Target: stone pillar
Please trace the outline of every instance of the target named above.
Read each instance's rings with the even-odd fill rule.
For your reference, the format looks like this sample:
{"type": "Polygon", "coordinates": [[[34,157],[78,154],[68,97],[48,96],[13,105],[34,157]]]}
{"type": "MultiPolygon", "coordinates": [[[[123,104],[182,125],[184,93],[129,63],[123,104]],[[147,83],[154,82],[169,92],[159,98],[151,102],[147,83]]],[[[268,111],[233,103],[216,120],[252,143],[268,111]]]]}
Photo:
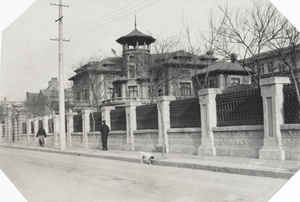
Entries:
{"type": "Polygon", "coordinates": [[[72,134],[74,131],[73,117],[74,115],[71,109],[69,109],[67,116],[67,143],[70,148],[72,145],[72,134]]]}
{"type": "Polygon", "coordinates": [[[5,134],[7,142],[10,144],[12,143],[13,128],[12,121],[12,117],[13,113],[12,111],[12,107],[13,106],[9,105],[7,107],[6,105],[6,110],[5,114],[6,112],[5,125],[5,134]]]}
{"type": "Polygon", "coordinates": [[[3,142],[3,136],[4,138],[3,129],[4,124],[1,123],[0,126],[0,142],[3,142]]]}
{"type": "Polygon", "coordinates": [[[90,132],[90,118],[89,116],[91,111],[87,109],[83,109],[85,110],[82,110],[82,125],[83,141],[83,146],[84,148],[88,148],[88,132],[90,132]]]}
{"type": "Polygon", "coordinates": [[[22,133],[22,124],[24,120],[24,116],[22,114],[22,108],[24,109],[22,104],[20,103],[15,103],[14,105],[13,103],[14,111],[14,138],[13,136],[14,141],[18,142],[19,140],[20,142],[20,136],[22,133]]]}
{"type": "Polygon", "coordinates": [[[201,115],[201,144],[199,148],[198,149],[198,155],[201,155],[216,156],[216,149],[214,143],[214,136],[212,128],[217,126],[217,120],[216,99],[216,95],[221,93],[222,92],[218,89],[214,88],[206,88],[208,89],[203,89],[199,91],[198,91],[201,115]]]}
{"type": "Polygon", "coordinates": [[[59,147],[59,143],[58,139],[60,126],[59,121],[59,115],[54,114],[53,117],[54,128],[53,131],[53,143],[54,147],[59,147]]]}
{"type": "Polygon", "coordinates": [[[34,118],[34,135],[33,133],[34,137],[34,142],[38,142],[38,138],[36,137],[39,127],[38,122],[39,122],[38,118],[34,118]]]}
{"type": "Polygon", "coordinates": [[[17,128],[18,133],[17,135],[17,139],[20,140],[20,135],[23,134],[23,124],[26,124],[27,114],[26,115],[27,110],[24,108],[22,107],[18,109],[18,114],[17,118],[18,128],[17,126],[18,130],[17,128]]]}
{"type": "Polygon", "coordinates": [[[133,131],[137,129],[136,116],[136,106],[140,105],[139,104],[139,102],[129,102],[128,105],[125,106],[126,118],[126,128],[127,130],[126,143],[124,147],[124,150],[129,151],[134,151],[134,138],[133,131]]]}
{"type": "Polygon", "coordinates": [[[280,125],[284,124],[284,112],[283,89],[283,85],[290,83],[289,78],[285,77],[275,77],[271,78],[261,79],[261,91],[263,102],[264,126],[264,145],[259,152],[259,158],[262,159],[285,160],[285,152],[282,146],[282,141],[281,136],[280,125]]]}
{"type": "MultiPolygon", "coordinates": [[[[49,127],[48,120],[49,120],[48,116],[44,116],[46,117],[43,117],[43,127],[45,131],[47,136],[48,136],[49,131],[49,127]]],[[[47,145],[47,138],[45,138],[45,145],[47,145]]]]}
{"type": "Polygon", "coordinates": [[[106,125],[108,125],[111,131],[110,115],[110,111],[116,108],[113,106],[104,106],[102,107],[101,108],[102,120],[105,120],[106,121],[106,125]]]}
{"type": "Polygon", "coordinates": [[[5,142],[7,142],[7,131],[8,125],[7,118],[8,120],[7,116],[8,118],[7,108],[8,107],[4,106],[3,119],[4,117],[4,128],[2,141],[5,142]]]}
{"type": "Polygon", "coordinates": [[[163,142],[164,137],[165,139],[165,152],[168,153],[169,153],[169,149],[168,138],[167,130],[170,129],[170,106],[169,108],[170,101],[175,100],[175,97],[173,96],[162,96],[158,99],[161,100],[158,102],[161,102],[157,104],[158,116],[158,129],[159,127],[158,136],[158,142],[157,147],[161,147],[162,149],[163,142]],[[160,108],[159,106],[160,103],[160,108]]]}
{"type": "Polygon", "coordinates": [[[27,125],[26,129],[27,133],[27,146],[31,145],[30,144],[30,140],[31,128],[31,121],[33,120],[29,119],[27,121],[26,127],[27,125]]]}

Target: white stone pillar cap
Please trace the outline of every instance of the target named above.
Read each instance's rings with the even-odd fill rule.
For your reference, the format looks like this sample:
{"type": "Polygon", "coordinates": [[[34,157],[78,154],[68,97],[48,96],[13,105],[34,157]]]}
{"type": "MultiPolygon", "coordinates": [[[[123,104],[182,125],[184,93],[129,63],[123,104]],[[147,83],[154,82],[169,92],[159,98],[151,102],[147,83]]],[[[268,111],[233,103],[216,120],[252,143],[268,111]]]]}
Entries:
{"type": "Polygon", "coordinates": [[[218,88],[205,88],[207,89],[202,89],[198,91],[198,95],[202,95],[201,96],[203,95],[214,94],[221,94],[221,90],[218,88]]]}
{"type": "Polygon", "coordinates": [[[271,78],[266,78],[261,80],[260,86],[264,86],[278,84],[288,84],[290,83],[290,79],[287,77],[269,77],[271,78]]]}

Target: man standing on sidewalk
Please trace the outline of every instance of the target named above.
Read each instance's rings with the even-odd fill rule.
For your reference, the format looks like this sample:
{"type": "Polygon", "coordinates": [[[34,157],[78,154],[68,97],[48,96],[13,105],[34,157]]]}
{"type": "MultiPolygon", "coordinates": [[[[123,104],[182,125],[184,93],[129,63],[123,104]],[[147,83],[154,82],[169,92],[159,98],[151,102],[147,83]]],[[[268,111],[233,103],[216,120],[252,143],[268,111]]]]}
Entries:
{"type": "Polygon", "coordinates": [[[45,138],[47,137],[46,134],[46,133],[43,127],[41,126],[38,131],[36,137],[40,138],[39,139],[39,143],[41,147],[43,147],[45,143],[45,138]]]}
{"type": "Polygon", "coordinates": [[[110,131],[108,126],[107,126],[105,121],[103,119],[102,124],[102,126],[100,130],[102,134],[102,148],[105,152],[106,151],[108,150],[107,146],[107,142],[108,134],[110,131]]]}

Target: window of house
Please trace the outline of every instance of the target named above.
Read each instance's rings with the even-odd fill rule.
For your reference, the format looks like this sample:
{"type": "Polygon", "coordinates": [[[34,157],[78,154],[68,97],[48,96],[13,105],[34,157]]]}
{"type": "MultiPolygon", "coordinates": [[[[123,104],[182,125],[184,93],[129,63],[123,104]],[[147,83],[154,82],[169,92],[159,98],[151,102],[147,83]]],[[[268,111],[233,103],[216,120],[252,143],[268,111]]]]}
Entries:
{"type": "Polygon", "coordinates": [[[115,97],[122,97],[122,95],[121,86],[117,86],[115,90],[116,92],[115,93],[115,97]]]}
{"type": "Polygon", "coordinates": [[[85,76],[83,79],[83,84],[87,84],[87,78],[85,76]]]}
{"type": "Polygon", "coordinates": [[[215,79],[211,79],[210,81],[209,79],[209,83],[210,87],[214,87],[215,85],[215,79]]]}
{"type": "Polygon", "coordinates": [[[273,71],[273,62],[268,62],[267,65],[267,69],[268,73],[272,73],[273,71]]]}
{"type": "Polygon", "coordinates": [[[129,67],[129,78],[132,79],[136,78],[136,66],[134,64],[130,64],[129,67]]]}
{"type": "Polygon", "coordinates": [[[231,78],[231,85],[239,85],[240,83],[240,78],[231,78]]]}
{"type": "Polygon", "coordinates": [[[130,55],[128,59],[128,78],[132,79],[136,78],[136,72],[135,57],[132,55],[130,55]]]}
{"type": "Polygon", "coordinates": [[[108,99],[111,99],[113,95],[113,88],[108,88],[108,99]]]}
{"type": "Polygon", "coordinates": [[[87,100],[88,100],[88,90],[86,88],[84,91],[84,99],[87,100]]]}
{"type": "Polygon", "coordinates": [[[76,95],[76,100],[81,100],[81,97],[80,92],[77,92],[76,95]]]}
{"type": "Polygon", "coordinates": [[[259,72],[262,74],[266,73],[264,71],[264,63],[260,64],[259,65],[259,72]]]}
{"type": "Polygon", "coordinates": [[[131,54],[128,58],[129,62],[134,62],[135,61],[135,57],[132,55],[131,54]]]}
{"type": "Polygon", "coordinates": [[[286,65],[284,64],[280,64],[279,67],[279,72],[283,72],[286,71],[286,65]]]}
{"type": "Polygon", "coordinates": [[[180,85],[180,90],[181,96],[191,96],[191,84],[188,82],[181,82],[180,85]]]}
{"type": "Polygon", "coordinates": [[[110,75],[109,75],[105,78],[109,81],[114,81],[114,76],[110,75]]]}
{"type": "Polygon", "coordinates": [[[127,87],[129,88],[129,97],[138,97],[138,93],[137,86],[131,86],[127,87]]]}

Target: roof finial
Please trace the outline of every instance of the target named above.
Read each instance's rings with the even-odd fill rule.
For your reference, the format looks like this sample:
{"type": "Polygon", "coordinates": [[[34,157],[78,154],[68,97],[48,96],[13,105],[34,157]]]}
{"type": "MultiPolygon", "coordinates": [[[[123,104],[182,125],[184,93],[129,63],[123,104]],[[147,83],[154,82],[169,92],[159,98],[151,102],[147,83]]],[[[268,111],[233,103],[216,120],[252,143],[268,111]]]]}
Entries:
{"type": "Polygon", "coordinates": [[[136,28],[136,14],[135,16],[135,30],[136,28]]]}

